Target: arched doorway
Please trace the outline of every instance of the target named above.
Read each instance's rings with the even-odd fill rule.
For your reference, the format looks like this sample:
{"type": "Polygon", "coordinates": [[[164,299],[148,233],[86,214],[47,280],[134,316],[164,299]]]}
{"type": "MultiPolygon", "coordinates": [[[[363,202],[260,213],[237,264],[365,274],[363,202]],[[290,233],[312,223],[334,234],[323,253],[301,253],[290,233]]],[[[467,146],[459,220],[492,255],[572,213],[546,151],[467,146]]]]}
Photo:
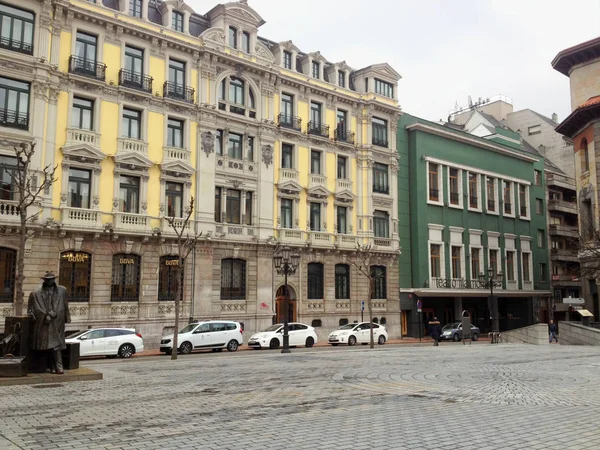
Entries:
{"type": "MultiPolygon", "coordinates": [[[[285,318],[285,286],[280,286],[276,293],[276,323],[283,323],[285,318]]],[[[289,322],[296,322],[296,296],[294,288],[288,285],[288,291],[289,295],[288,304],[288,317],[289,322]]]]}

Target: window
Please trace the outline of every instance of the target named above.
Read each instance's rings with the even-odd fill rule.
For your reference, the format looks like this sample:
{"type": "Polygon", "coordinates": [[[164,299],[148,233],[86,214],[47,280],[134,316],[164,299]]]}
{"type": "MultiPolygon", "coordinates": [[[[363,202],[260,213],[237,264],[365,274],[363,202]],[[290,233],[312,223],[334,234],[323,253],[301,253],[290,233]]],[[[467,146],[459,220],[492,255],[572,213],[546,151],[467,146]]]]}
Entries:
{"type": "Polygon", "coordinates": [[[527,204],[527,189],[525,185],[519,184],[519,209],[520,217],[528,217],[527,204]]]}
{"type": "Polygon", "coordinates": [[[373,279],[373,290],[371,294],[372,299],[387,299],[386,286],[386,266],[371,266],[371,276],[373,279]]]}
{"type": "Polygon", "coordinates": [[[288,69],[292,69],[292,53],[288,51],[284,51],[283,54],[283,64],[284,68],[288,69]]]}
{"type": "Polygon", "coordinates": [[[462,247],[456,246],[451,246],[451,258],[452,278],[456,279],[460,279],[462,277],[461,268],[461,257],[462,247]]]}
{"type": "Polygon", "coordinates": [[[233,27],[229,27],[229,45],[232,47],[237,49],[237,29],[233,27]]]}
{"type": "Polygon", "coordinates": [[[165,189],[165,194],[167,214],[168,217],[183,217],[183,183],[166,182],[165,189]]]}
{"type": "Polygon", "coordinates": [[[314,262],[307,265],[307,276],[308,292],[307,299],[324,299],[324,269],[323,264],[314,262]]]}
{"type": "Polygon", "coordinates": [[[143,66],[144,55],[144,51],[140,49],[127,45],[125,48],[125,65],[124,69],[130,73],[126,74],[130,76],[129,81],[133,84],[140,85],[142,84],[143,66]]]}
{"type": "Polygon", "coordinates": [[[183,32],[184,28],[183,23],[184,18],[183,14],[177,11],[173,11],[172,14],[172,29],[179,32],[183,32]]]}
{"type": "Polygon", "coordinates": [[[281,106],[282,122],[288,125],[292,125],[292,119],[294,115],[294,96],[286,93],[282,93],[281,102],[281,106]]]}
{"type": "Polygon", "coordinates": [[[536,186],[541,186],[542,184],[542,172],[539,170],[534,170],[534,181],[536,186]]]}
{"type": "Polygon", "coordinates": [[[440,168],[438,164],[429,163],[429,201],[440,202],[439,181],[439,172],[440,168]]]}
{"type": "Polygon", "coordinates": [[[534,135],[541,134],[541,125],[536,125],[528,127],[528,135],[534,135]]]}
{"type": "Polygon", "coordinates": [[[350,269],[349,265],[343,264],[335,264],[335,299],[350,299],[350,269]]]}
{"type": "Polygon", "coordinates": [[[0,48],[3,48],[27,54],[33,54],[34,18],[33,13],[4,4],[0,4],[0,48]]]}
{"type": "Polygon", "coordinates": [[[496,200],[495,185],[495,181],[493,178],[487,177],[487,210],[491,212],[496,212],[496,200]]]}
{"type": "Polygon", "coordinates": [[[383,95],[390,98],[394,98],[394,92],[393,85],[389,83],[382,81],[378,79],[375,79],[375,92],[378,94],[383,95]]]}
{"type": "Polygon", "coordinates": [[[311,102],[311,127],[312,129],[317,128],[317,129],[321,126],[322,120],[322,107],[321,103],[311,102]]]}
{"type": "Polygon", "coordinates": [[[544,230],[537,229],[537,244],[538,248],[545,248],[545,234],[544,230]]]}
{"type": "Polygon", "coordinates": [[[320,78],[320,63],[315,61],[313,61],[312,64],[312,77],[318,79],[320,78]]]}
{"type": "Polygon", "coordinates": [[[338,85],[341,87],[346,87],[345,79],[346,75],[344,71],[338,71],[338,85]]]}
{"type": "Polygon", "coordinates": [[[243,32],[242,35],[242,50],[247,53],[250,53],[250,34],[247,32],[243,32]]]}
{"type": "Polygon", "coordinates": [[[170,255],[166,256],[161,256],[159,260],[159,268],[158,301],[174,301],[176,298],[177,290],[181,288],[179,300],[183,300],[183,288],[184,270],[182,265],[179,277],[177,275],[177,270],[179,263],[179,257],[170,255]]]}
{"type": "Polygon", "coordinates": [[[438,278],[442,276],[441,271],[441,245],[437,244],[430,244],[430,272],[432,278],[438,278]]]}
{"type": "Polygon", "coordinates": [[[122,125],[122,131],[121,133],[123,137],[133,139],[141,139],[141,112],[139,111],[126,108],[123,108],[122,125]]]}
{"type": "Polygon", "coordinates": [[[67,292],[67,302],[86,302],[90,300],[91,259],[91,255],[83,252],[66,251],[60,254],[59,284],[65,287],[67,292]]]}
{"type": "Polygon", "coordinates": [[[17,256],[16,250],[0,247],[0,285],[3,289],[0,289],[0,303],[11,303],[14,301],[15,285],[16,274],[17,256]]]}
{"type": "Polygon", "coordinates": [[[140,181],[139,177],[120,175],[120,188],[119,211],[121,212],[137,214],[139,209],[139,195],[140,181]]]}
{"type": "Polygon", "coordinates": [[[246,298],[246,261],[239,259],[223,259],[221,262],[221,300],[242,300],[246,298]]]}
{"type": "Polygon", "coordinates": [[[228,140],[228,157],[236,159],[242,159],[242,139],[243,139],[242,135],[237,134],[233,133],[229,133],[228,140]]]}
{"type": "Polygon", "coordinates": [[[245,225],[252,225],[252,215],[253,207],[252,209],[253,201],[253,193],[251,192],[246,192],[245,205],[245,222],[244,220],[245,225]]]}
{"type": "Polygon", "coordinates": [[[232,103],[243,106],[245,104],[244,97],[244,83],[240,78],[230,77],[229,82],[229,101],[232,103]]]}
{"type": "Polygon", "coordinates": [[[347,131],[347,112],[343,110],[337,110],[336,117],[336,132],[335,139],[341,140],[345,142],[349,140],[350,136],[349,138],[347,131]]]}
{"type": "Polygon", "coordinates": [[[373,192],[387,194],[389,193],[388,169],[388,165],[379,163],[373,163],[373,192]]]}
{"type": "Polygon", "coordinates": [[[388,138],[387,121],[379,118],[373,117],[372,122],[372,144],[377,146],[388,147],[388,138]]]}
{"type": "Polygon", "coordinates": [[[94,101],[85,99],[78,97],[73,97],[73,104],[72,119],[71,126],[75,128],[87,130],[93,130],[93,117],[94,101]]]}
{"type": "Polygon", "coordinates": [[[478,175],[469,171],[468,175],[469,193],[469,207],[475,209],[479,209],[479,203],[478,180],[478,175]]]}
{"type": "Polygon", "coordinates": [[[293,200],[289,199],[281,198],[281,227],[289,229],[293,228],[292,218],[293,216],[293,200]]]}
{"type": "Polygon", "coordinates": [[[347,179],[347,158],[343,156],[338,156],[337,161],[337,178],[339,179],[343,179],[343,180],[347,179]]]}
{"type": "Polygon", "coordinates": [[[507,281],[515,281],[514,255],[515,251],[507,251],[506,254],[507,276],[507,281]]]}
{"type": "Polygon", "coordinates": [[[321,152],[316,150],[311,150],[311,174],[321,174],[321,152]]]}
{"type": "Polygon", "coordinates": [[[337,206],[337,233],[342,234],[346,234],[347,232],[347,207],[339,206],[337,206]]]}
{"type": "Polygon", "coordinates": [[[68,206],[75,208],[83,208],[87,209],[90,208],[91,175],[91,171],[78,169],[70,168],[69,173],[68,187],[69,191],[68,198],[68,206]]]}
{"type": "Polygon", "coordinates": [[[167,146],[179,148],[183,148],[183,138],[184,122],[180,120],[168,118],[167,146]]]}
{"type": "Polygon", "coordinates": [[[247,144],[246,159],[249,161],[254,161],[254,137],[248,137],[247,144]]]}
{"type": "Polygon", "coordinates": [[[529,282],[531,281],[530,270],[530,254],[528,253],[522,253],[522,261],[523,281],[525,282],[529,282]]]}
{"type": "Polygon", "coordinates": [[[511,199],[512,195],[511,188],[511,183],[505,181],[504,184],[504,213],[508,215],[512,215],[512,204],[511,199]]]}
{"type": "Polygon", "coordinates": [[[385,211],[381,211],[375,210],[373,218],[374,230],[374,236],[380,238],[389,238],[389,214],[385,211]]]}
{"type": "Polygon", "coordinates": [[[543,199],[537,198],[536,199],[536,214],[541,215],[543,215],[544,214],[543,209],[543,199]]]}
{"type": "Polygon", "coordinates": [[[589,161],[588,142],[586,138],[581,139],[580,148],[580,154],[581,172],[585,172],[589,171],[589,167],[590,167],[589,161]]]}
{"type": "Polygon", "coordinates": [[[0,77],[0,125],[13,128],[28,129],[29,123],[29,98],[30,84],[14,80],[8,78],[0,77]]]}
{"type": "Polygon", "coordinates": [[[14,177],[14,173],[18,168],[17,157],[0,156],[0,200],[14,201],[19,199],[19,194],[14,177]]]}
{"type": "Polygon", "coordinates": [[[481,270],[480,269],[480,249],[478,248],[471,248],[471,279],[474,280],[478,280],[478,277],[481,270]]]}
{"type": "Polygon", "coordinates": [[[496,249],[490,249],[489,252],[489,266],[493,269],[493,273],[495,277],[498,273],[498,250],[496,249]]]}
{"type": "Polygon", "coordinates": [[[78,59],[77,64],[77,68],[88,71],[89,70],[95,74],[95,64],[97,56],[97,37],[89,34],[78,31],[76,37],[76,46],[75,55],[78,59]]]}
{"type": "Polygon", "coordinates": [[[293,167],[293,146],[290,144],[282,144],[282,154],[281,167],[284,168],[292,169],[293,167]]]}
{"type": "Polygon", "coordinates": [[[138,301],[139,297],[140,269],[140,256],[129,254],[116,254],[113,256],[111,290],[111,301],[138,301]]]}
{"type": "Polygon", "coordinates": [[[214,217],[214,221],[217,222],[221,222],[222,220],[221,216],[222,206],[222,202],[221,198],[222,192],[222,188],[220,187],[215,187],[215,196],[214,217]]]}
{"type": "Polygon", "coordinates": [[[141,18],[142,16],[142,0],[130,0],[129,9],[129,14],[134,17],[141,18]]]}
{"type": "Polygon", "coordinates": [[[216,155],[223,155],[223,144],[224,134],[223,130],[217,130],[216,135],[216,147],[215,151],[216,155]]]}
{"type": "Polygon", "coordinates": [[[226,208],[226,222],[232,224],[240,224],[241,218],[241,194],[240,190],[232,189],[227,189],[226,208]]]}
{"type": "Polygon", "coordinates": [[[311,202],[310,205],[310,231],[321,231],[321,203],[311,202]]]}
{"type": "Polygon", "coordinates": [[[547,280],[547,268],[545,263],[540,263],[539,267],[540,271],[539,274],[539,278],[540,282],[546,282],[547,280]]]}
{"type": "Polygon", "coordinates": [[[449,187],[450,205],[460,205],[460,198],[459,175],[459,170],[454,168],[449,168],[449,187]]]}
{"type": "Polygon", "coordinates": [[[177,60],[169,59],[169,82],[174,85],[174,93],[183,96],[184,94],[183,89],[186,83],[185,76],[185,71],[186,67],[185,63],[177,60]]]}

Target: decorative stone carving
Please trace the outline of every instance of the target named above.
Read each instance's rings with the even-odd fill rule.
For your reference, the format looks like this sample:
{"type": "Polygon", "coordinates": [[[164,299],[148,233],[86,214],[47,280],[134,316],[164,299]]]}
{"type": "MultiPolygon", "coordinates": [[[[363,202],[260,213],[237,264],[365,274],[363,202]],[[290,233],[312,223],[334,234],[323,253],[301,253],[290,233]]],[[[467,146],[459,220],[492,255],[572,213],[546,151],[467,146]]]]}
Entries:
{"type": "Polygon", "coordinates": [[[267,144],[262,146],[262,160],[264,164],[265,164],[267,168],[273,163],[273,148],[272,146],[267,144]]]}
{"type": "Polygon", "coordinates": [[[201,142],[202,150],[206,155],[207,157],[211,156],[209,155],[214,152],[215,141],[213,133],[209,131],[208,131],[201,133],[201,142]]]}

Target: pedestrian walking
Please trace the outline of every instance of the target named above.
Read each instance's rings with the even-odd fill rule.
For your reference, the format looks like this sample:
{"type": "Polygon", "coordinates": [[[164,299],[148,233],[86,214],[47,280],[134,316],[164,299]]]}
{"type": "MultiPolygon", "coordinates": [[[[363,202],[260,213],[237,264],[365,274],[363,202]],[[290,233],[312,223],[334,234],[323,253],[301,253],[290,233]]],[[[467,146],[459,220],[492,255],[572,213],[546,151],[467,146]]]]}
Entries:
{"type": "Polygon", "coordinates": [[[430,321],[428,325],[429,329],[429,333],[432,338],[433,338],[434,342],[433,346],[438,346],[440,337],[441,337],[442,331],[440,323],[437,319],[437,317],[434,317],[432,321],[430,321]]]}
{"type": "Polygon", "coordinates": [[[551,321],[550,319],[549,328],[549,343],[552,343],[553,338],[557,344],[558,343],[557,332],[557,326],[552,319],[551,321]]]}

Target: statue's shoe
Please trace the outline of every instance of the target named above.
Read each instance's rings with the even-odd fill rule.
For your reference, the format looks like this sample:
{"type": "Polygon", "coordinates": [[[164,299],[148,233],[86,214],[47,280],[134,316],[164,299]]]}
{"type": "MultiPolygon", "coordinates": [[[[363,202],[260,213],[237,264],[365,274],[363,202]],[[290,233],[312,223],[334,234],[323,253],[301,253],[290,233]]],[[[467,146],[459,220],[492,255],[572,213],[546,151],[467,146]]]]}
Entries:
{"type": "Polygon", "coordinates": [[[65,374],[64,373],[64,371],[62,370],[58,370],[57,369],[56,374],[61,375],[65,374]]]}

